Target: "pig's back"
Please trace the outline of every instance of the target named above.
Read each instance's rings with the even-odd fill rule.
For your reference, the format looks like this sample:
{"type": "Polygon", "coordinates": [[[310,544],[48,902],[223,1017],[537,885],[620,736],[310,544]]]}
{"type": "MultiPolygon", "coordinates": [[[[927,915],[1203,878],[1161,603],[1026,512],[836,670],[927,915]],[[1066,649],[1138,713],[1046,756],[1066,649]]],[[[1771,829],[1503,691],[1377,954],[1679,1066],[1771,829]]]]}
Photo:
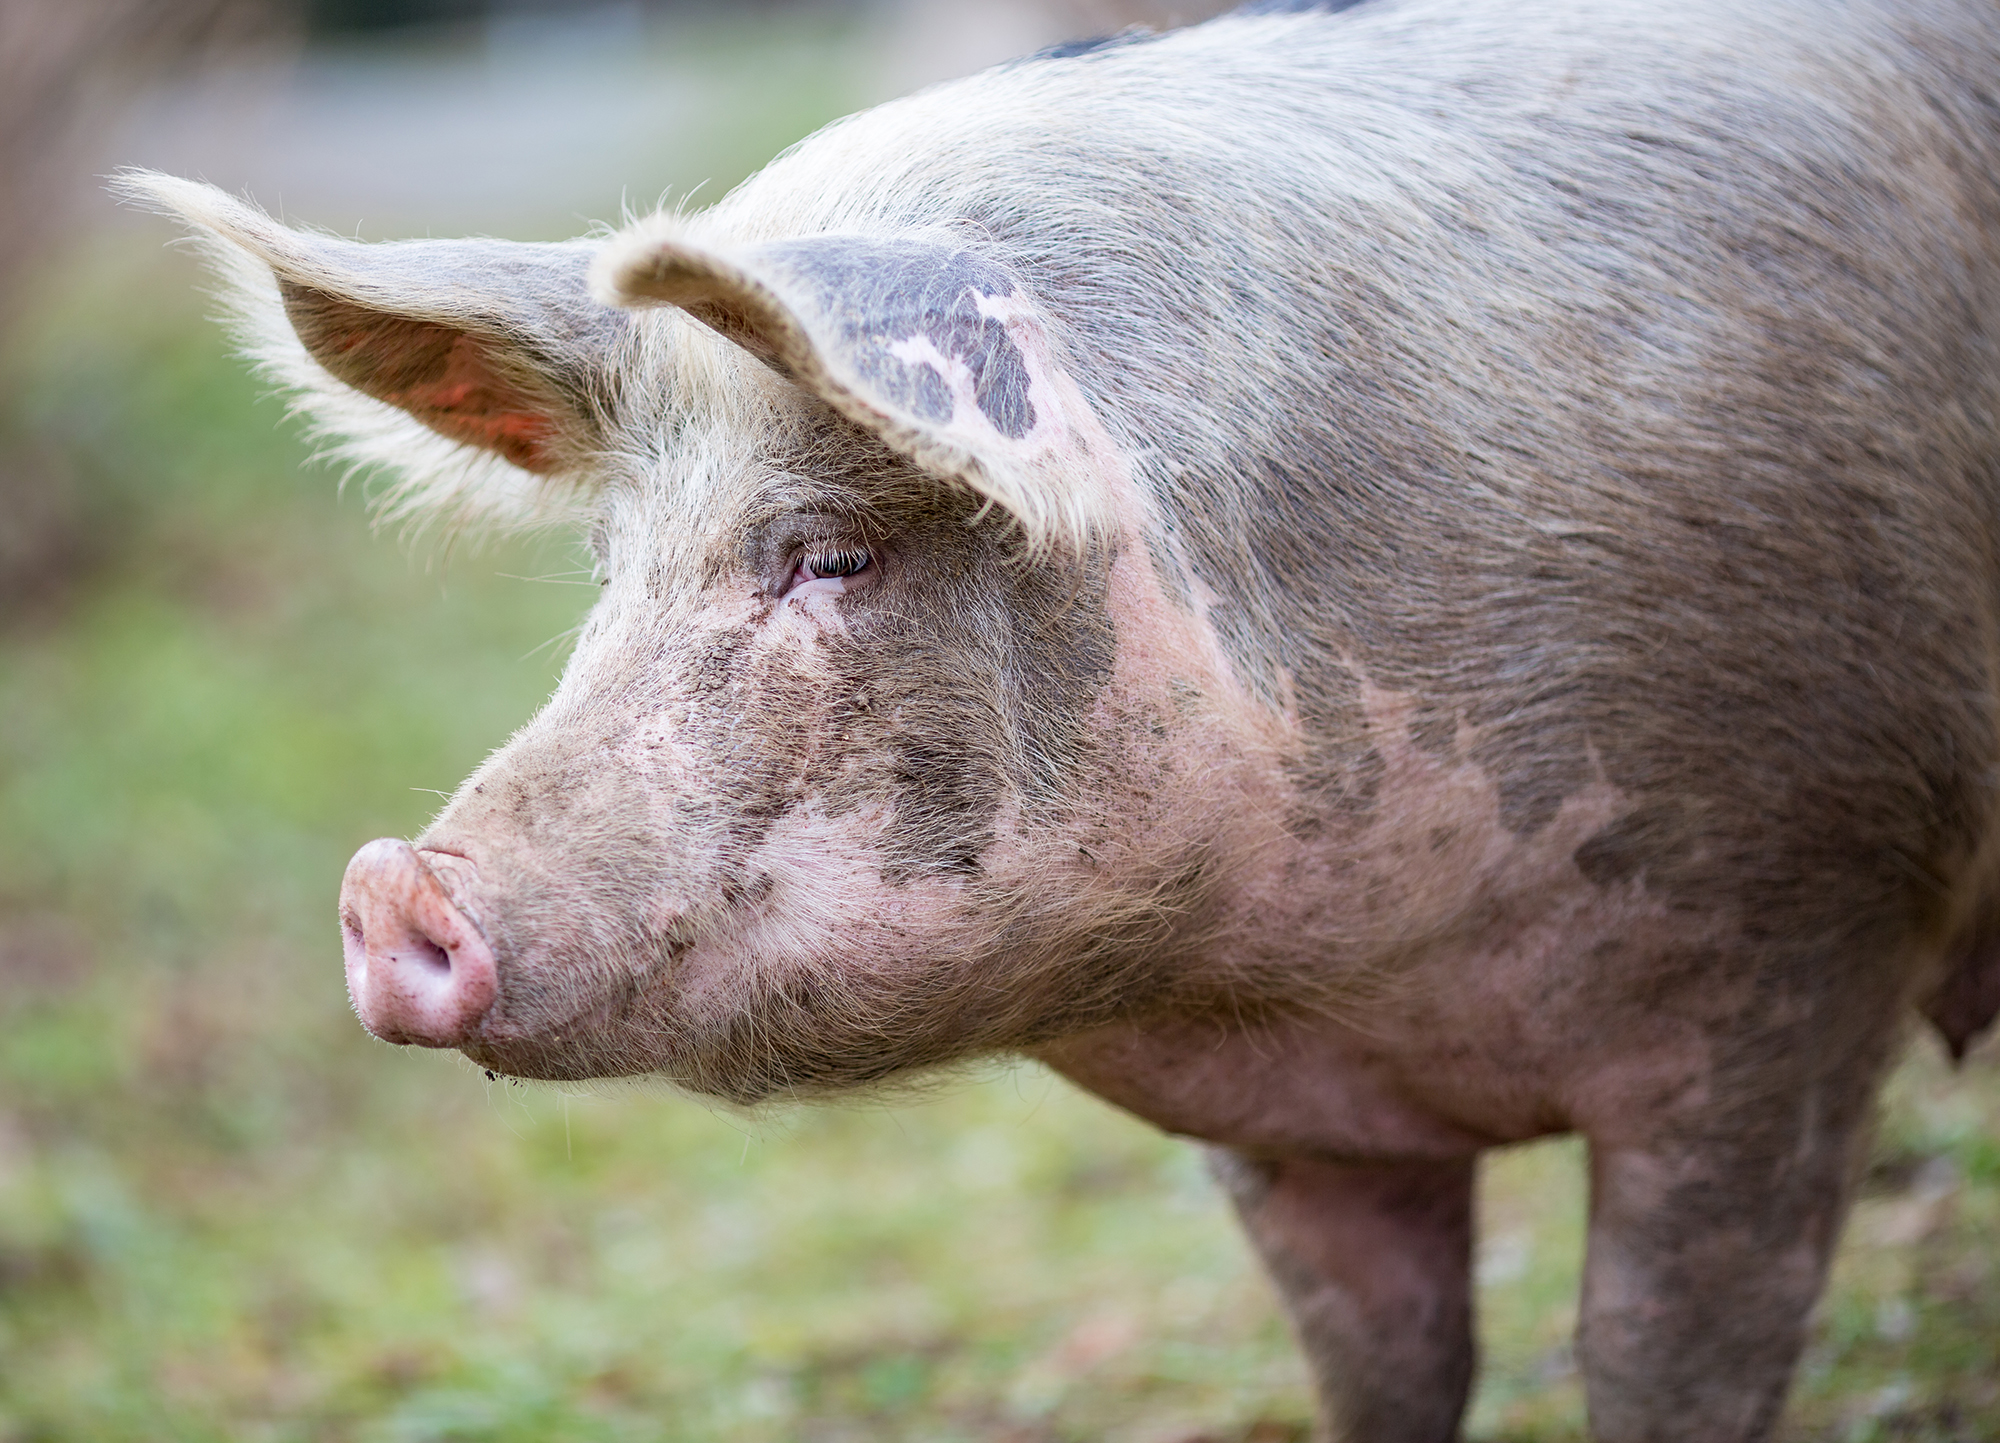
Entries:
{"type": "Polygon", "coordinates": [[[941,227],[986,244],[1023,274],[1065,331],[1079,381],[1139,457],[1161,456],[1160,487],[1198,462],[1229,468],[1242,439],[1318,424],[1343,438],[1324,462],[1418,485],[1440,466],[1398,459],[1447,447],[1453,491],[1472,479],[1509,495],[1576,468],[1528,458],[1572,451],[1599,472],[1610,436],[1621,454],[1687,446],[1693,428],[1735,436],[1774,410],[1799,428],[1923,402],[1953,410],[1989,410],[1994,367],[1961,347],[1972,333],[1999,331],[2000,124],[1985,89],[2000,72],[2000,8],[1973,4],[1487,3],[1483,0],[1372,0],[1339,13],[1247,14],[1059,59],[1029,59],[859,114],[807,140],[694,224],[719,239],[941,227]]]}
{"type": "Polygon", "coordinates": [[[1995,759],[1994,394],[2000,156],[1985,86],[2000,70],[2000,23],[1988,5],[1498,4],[1375,0],[1342,14],[1241,17],[1066,59],[1027,61],[866,113],[803,143],[697,224],[736,237],[932,226],[958,229],[1016,266],[1059,322],[1077,375],[1157,499],[1171,547],[1215,599],[1209,613],[1246,689],[1273,707],[1294,706],[1307,736],[1303,790],[1351,812],[1379,808],[1380,751],[1358,729],[1364,688],[1412,696],[1433,746],[1460,747],[1498,780],[1502,823],[1529,836],[1599,775],[1625,791],[1662,841],[1650,875],[1660,888],[1733,888],[1777,925],[1824,926],[1828,894],[1880,914],[1911,886],[1896,855],[1950,872],[1989,826],[1977,779],[1995,759]]]}

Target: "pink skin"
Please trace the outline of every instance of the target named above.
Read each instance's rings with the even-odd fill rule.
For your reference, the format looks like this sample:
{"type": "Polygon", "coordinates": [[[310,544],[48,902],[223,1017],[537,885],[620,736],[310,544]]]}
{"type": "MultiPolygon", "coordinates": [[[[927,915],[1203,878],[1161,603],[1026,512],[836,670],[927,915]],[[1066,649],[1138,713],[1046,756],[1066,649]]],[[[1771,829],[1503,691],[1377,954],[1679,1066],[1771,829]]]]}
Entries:
{"type": "Polygon", "coordinates": [[[340,902],[347,983],[355,1010],[369,1031],[388,1042],[441,1048],[454,1047],[471,1038],[499,993],[493,949],[449,893],[473,880],[470,862],[439,851],[420,853],[399,839],[379,839],[364,846],[349,863],[340,902]]]}

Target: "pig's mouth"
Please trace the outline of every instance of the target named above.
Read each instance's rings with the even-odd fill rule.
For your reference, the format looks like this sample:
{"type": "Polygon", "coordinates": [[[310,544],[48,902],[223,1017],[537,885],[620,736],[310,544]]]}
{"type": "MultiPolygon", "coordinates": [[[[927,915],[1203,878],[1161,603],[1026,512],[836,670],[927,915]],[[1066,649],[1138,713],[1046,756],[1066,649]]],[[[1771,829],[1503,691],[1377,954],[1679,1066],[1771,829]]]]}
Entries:
{"type": "Polygon", "coordinates": [[[354,1008],[367,1030],[388,1042],[440,1048],[461,1047],[472,1040],[499,993],[494,950],[453,896],[470,880],[471,863],[447,852],[422,852],[398,839],[381,839],[364,846],[349,863],[342,890],[340,905],[347,984],[354,1008]]]}

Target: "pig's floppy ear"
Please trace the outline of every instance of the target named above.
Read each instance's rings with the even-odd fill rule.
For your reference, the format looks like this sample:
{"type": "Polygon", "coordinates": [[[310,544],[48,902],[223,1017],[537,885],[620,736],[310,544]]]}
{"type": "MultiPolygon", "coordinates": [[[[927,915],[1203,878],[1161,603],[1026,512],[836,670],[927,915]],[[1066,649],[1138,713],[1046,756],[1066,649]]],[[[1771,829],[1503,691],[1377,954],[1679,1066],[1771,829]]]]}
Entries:
{"type": "Polygon", "coordinates": [[[608,243],[591,272],[594,292],[612,305],[675,305],[769,363],[932,473],[962,483],[1014,516],[1032,546],[1085,546],[1111,524],[1122,460],[1060,357],[1048,316],[1009,267],[959,237],[827,235],[713,248],[681,238],[667,219],[645,222],[608,243]]]}
{"type": "Polygon", "coordinates": [[[600,445],[611,402],[612,354],[629,318],[589,297],[584,280],[596,243],[524,244],[480,239],[363,244],[291,228],[210,186],[153,173],[127,173],[117,183],[124,195],[188,222],[224,275],[239,334],[250,354],[289,391],[344,458],[400,473],[387,505],[391,514],[443,513],[448,521],[537,521],[559,513],[576,488],[551,486],[540,478],[583,473],[600,445]]]}

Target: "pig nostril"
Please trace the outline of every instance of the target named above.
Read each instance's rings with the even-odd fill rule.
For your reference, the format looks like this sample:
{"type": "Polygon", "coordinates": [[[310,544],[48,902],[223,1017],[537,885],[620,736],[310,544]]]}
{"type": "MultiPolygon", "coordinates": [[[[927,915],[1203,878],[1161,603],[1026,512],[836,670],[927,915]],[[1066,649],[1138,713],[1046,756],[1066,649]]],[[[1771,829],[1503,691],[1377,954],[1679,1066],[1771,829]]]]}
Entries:
{"type": "Polygon", "coordinates": [[[414,957],[426,970],[436,976],[448,976],[451,970],[451,961],[448,951],[427,939],[417,939],[412,949],[414,957]]]}
{"type": "MultiPolygon", "coordinates": [[[[498,996],[498,978],[494,954],[473,923],[451,897],[439,875],[405,842],[385,839],[364,846],[350,863],[338,912],[349,996],[366,1028],[386,1041],[434,1047],[456,1046],[475,1033],[498,996]]],[[[463,885],[470,874],[470,864],[444,855],[450,878],[463,885]]]]}

